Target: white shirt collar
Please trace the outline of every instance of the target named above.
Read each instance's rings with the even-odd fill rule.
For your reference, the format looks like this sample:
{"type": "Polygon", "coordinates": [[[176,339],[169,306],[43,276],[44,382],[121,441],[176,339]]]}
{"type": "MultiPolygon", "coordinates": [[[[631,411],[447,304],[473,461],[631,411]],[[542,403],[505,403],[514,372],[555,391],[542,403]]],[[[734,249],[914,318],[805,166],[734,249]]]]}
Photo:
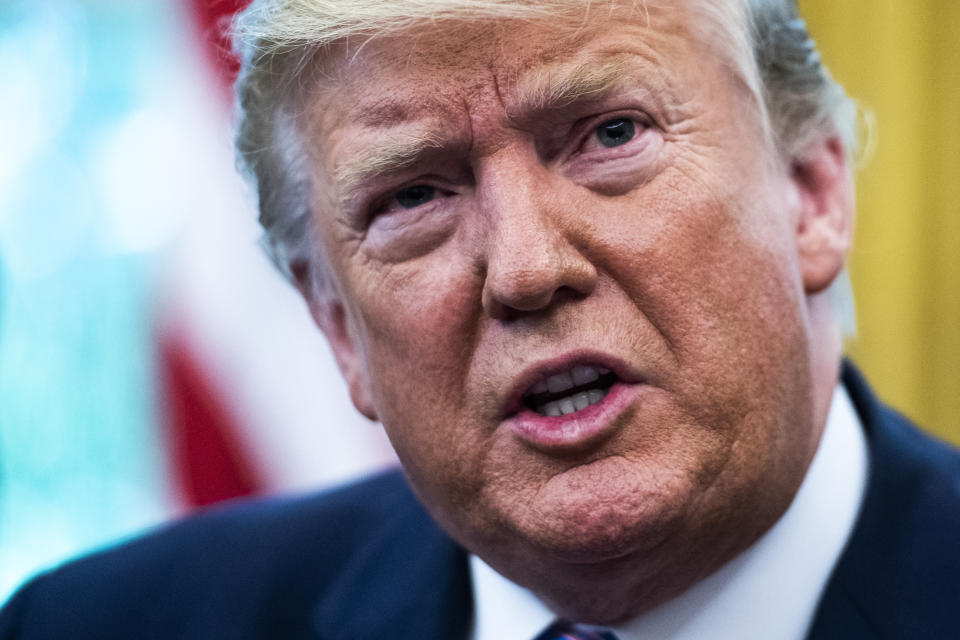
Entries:
{"type": "MultiPolygon", "coordinates": [[[[861,423],[844,388],[836,387],[825,430],[810,467],[792,503],[779,521],[747,550],[677,598],[650,611],[622,627],[613,629],[621,640],[742,640],[754,638],[800,639],[806,636],[822,593],[852,531],[866,487],[868,467],[867,445],[861,423]]],[[[507,580],[476,556],[470,556],[475,609],[473,640],[531,640],[555,618],[554,614],[531,592],[507,580]]]]}

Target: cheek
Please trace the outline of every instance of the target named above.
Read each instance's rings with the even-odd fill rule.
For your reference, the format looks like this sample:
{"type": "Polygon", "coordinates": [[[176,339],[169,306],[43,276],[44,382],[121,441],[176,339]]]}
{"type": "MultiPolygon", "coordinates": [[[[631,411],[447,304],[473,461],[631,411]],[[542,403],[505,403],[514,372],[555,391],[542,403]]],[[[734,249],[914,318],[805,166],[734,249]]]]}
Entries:
{"type": "Polygon", "coordinates": [[[743,371],[772,368],[797,343],[803,320],[803,295],[789,223],[774,186],[765,189],[732,182],[725,190],[700,188],[702,183],[679,174],[665,176],[656,189],[625,198],[622,206],[603,227],[617,232],[605,231],[596,223],[591,233],[604,234],[595,259],[622,287],[626,295],[664,341],[681,370],[702,372],[681,382],[683,389],[706,398],[743,397],[743,371]]]}
{"type": "Polygon", "coordinates": [[[464,263],[440,251],[417,260],[372,270],[366,262],[354,272],[362,275],[349,280],[352,315],[358,330],[364,365],[370,376],[371,391],[377,411],[398,454],[408,470],[414,472],[427,460],[437,468],[462,464],[479,445],[470,441],[484,438],[482,430],[465,428],[463,417],[477,414],[465,392],[477,334],[480,284],[464,263]]]}

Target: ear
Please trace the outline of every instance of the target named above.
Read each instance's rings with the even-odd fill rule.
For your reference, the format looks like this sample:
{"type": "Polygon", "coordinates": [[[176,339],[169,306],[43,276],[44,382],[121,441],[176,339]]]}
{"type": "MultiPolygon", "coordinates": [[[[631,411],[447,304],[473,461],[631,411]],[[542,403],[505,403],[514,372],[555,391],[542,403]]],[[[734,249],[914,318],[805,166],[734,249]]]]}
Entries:
{"type": "Polygon", "coordinates": [[[792,161],[790,176],[797,196],[796,202],[797,212],[796,221],[797,245],[804,287],[807,294],[815,294],[827,288],[842,270],[851,243],[854,205],[852,182],[847,166],[844,145],[838,137],[817,141],[801,156],[792,161]]]}
{"type": "Polygon", "coordinates": [[[311,265],[299,261],[290,263],[290,269],[295,285],[305,300],[316,324],[324,334],[330,346],[339,369],[347,385],[353,404],[360,413],[374,422],[378,418],[374,405],[369,380],[354,329],[344,305],[331,291],[320,290],[329,288],[318,286],[311,265]]]}

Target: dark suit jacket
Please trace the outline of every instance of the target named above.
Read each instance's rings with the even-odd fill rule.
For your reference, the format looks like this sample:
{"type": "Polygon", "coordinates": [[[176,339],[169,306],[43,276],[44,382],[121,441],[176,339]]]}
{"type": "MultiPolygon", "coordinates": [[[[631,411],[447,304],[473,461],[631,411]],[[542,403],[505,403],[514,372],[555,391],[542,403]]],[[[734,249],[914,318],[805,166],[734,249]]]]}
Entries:
{"type": "MultiPolygon", "coordinates": [[[[431,522],[397,471],[314,497],[241,503],[212,510],[115,549],[69,564],[31,582],[8,603],[0,618],[0,638],[130,640],[191,638],[353,640],[466,638],[472,618],[471,589],[466,554],[431,522]]],[[[826,589],[810,634],[811,638],[960,638],[960,453],[918,432],[903,418],[878,403],[857,373],[848,365],[843,377],[869,437],[871,471],[867,494],[855,531],[826,589]]]]}

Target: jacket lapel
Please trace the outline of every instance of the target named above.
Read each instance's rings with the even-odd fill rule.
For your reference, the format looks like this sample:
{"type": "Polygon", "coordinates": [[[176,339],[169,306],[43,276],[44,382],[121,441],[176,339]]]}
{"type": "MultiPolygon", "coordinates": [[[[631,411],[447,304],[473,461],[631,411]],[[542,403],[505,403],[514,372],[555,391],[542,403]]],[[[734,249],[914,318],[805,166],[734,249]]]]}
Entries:
{"type": "Polygon", "coordinates": [[[956,620],[947,620],[947,614],[960,615],[960,590],[956,587],[960,568],[960,515],[956,512],[960,499],[960,458],[954,450],[918,432],[906,419],[880,404],[856,369],[849,363],[844,363],[843,380],[864,426],[870,449],[870,478],[857,524],[824,592],[808,638],[870,638],[947,637],[956,632],[956,620]]]}

